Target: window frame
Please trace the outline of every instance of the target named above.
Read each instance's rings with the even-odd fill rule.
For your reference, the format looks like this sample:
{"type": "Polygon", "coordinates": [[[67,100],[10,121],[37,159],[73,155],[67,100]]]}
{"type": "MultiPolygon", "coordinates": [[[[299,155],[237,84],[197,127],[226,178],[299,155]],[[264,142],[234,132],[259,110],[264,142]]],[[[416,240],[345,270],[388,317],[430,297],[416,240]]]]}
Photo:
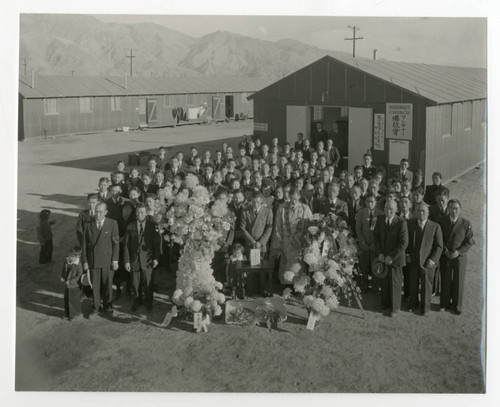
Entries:
{"type": "MultiPolygon", "coordinates": [[[[79,105],[80,113],[84,114],[87,113],[93,113],[93,97],[79,97],[79,105]],[[87,100],[89,101],[88,105],[89,109],[82,109],[82,102],[87,100]]],[[[86,107],[85,105],[84,107],[86,107]]]]}
{"type": "Polygon", "coordinates": [[[59,115],[59,98],[45,98],[44,100],[43,98],[44,108],[44,115],[47,116],[54,116],[59,115]],[[49,107],[54,107],[54,110],[49,109],[49,107]]]}
{"type": "Polygon", "coordinates": [[[110,103],[111,111],[121,111],[122,109],[122,97],[120,96],[111,96],[110,99],[110,103]],[[118,105],[118,109],[117,106],[116,101],[119,101],[118,105]]]}

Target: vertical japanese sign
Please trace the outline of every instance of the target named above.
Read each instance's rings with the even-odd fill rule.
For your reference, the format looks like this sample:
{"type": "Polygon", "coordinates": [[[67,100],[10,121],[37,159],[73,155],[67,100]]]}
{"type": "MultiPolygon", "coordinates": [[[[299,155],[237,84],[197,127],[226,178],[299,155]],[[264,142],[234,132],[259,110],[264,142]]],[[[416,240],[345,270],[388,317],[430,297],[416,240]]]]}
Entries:
{"type": "Polygon", "coordinates": [[[385,131],[385,114],[374,114],[374,141],[373,145],[375,150],[379,150],[384,151],[385,131]]]}
{"type": "Polygon", "coordinates": [[[412,140],[412,109],[413,105],[409,103],[386,103],[386,116],[387,120],[386,125],[386,137],[389,139],[412,140]]]}

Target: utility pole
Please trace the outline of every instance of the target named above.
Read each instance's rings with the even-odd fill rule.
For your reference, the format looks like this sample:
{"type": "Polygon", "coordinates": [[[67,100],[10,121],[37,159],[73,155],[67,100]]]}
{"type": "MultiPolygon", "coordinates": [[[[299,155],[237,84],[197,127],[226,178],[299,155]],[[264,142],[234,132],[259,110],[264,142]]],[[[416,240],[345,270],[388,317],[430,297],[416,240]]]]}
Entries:
{"type": "Polygon", "coordinates": [[[373,60],[376,60],[376,54],[378,50],[377,49],[373,49],[373,60]]]}
{"type": "Polygon", "coordinates": [[[364,38],[362,37],[356,37],[356,30],[360,31],[360,28],[355,26],[347,26],[347,27],[352,29],[353,30],[353,34],[352,38],[345,38],[345,40],[349,40],[353,41],[353,58],[355,58],[355,44],[356,40],[359,40],[364,38]]]}
{"type": "Polygon", "coordinates": [[[128,55],[125,57],[130,59],[130,76],[132,77],[133,70],[132,65],[133,67],[133,63],[132,62],[135,57],[133,54],[133,50],[131,47],[130,51],[130,55],[128,55]]]}
{"type": "Polygon", "coordinates": [[[26,77],[27,73],[27,65],[26,58],[24,58],[24,61],[22,65],[23,65],[24,69],[24,74],[26,77]]]}

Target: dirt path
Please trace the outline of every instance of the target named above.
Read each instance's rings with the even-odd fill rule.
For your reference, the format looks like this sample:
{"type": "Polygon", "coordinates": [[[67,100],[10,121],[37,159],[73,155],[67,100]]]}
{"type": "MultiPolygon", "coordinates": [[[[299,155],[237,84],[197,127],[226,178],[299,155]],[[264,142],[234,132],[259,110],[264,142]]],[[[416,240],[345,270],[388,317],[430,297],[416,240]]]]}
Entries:
{"type": "MultiPolygon", "coordinates": [[[[51,144],[38,141],[19,144],[19,180],[17,270],[17,309],[16,390],[142,391],[315,392],[484,392],[481,362],[481,337],[483,302],[483,236],[482,229],[485,199],[482,169],[472,171],[451,186],[453,196],[461,197],[465,215],[473,224],[476,242],[470,253],[465,295],[464,312],[461,317],[433,311],[427,319],[404,311],[398,319],[391,319],[374,310],[377,300],[373,294],[366,296],[364,319],[358,310],[343,309],[321,321],[314,333],[305,329],[305,310],[290,306],[288,321],[280,325],[280,330],[271,332],[264,328],[226,326],[222,320],[213,322],[207,334],[193,334],[188,325],[176,321],[170,329],[160,329],[158,325],[171,305],[168,299],[174,288],[171,274],[163,272],[160,276],[160,289],[151,314],[129,312],[131,300],[125,296],[116,302],[118,314],[111,320],[100,317],[92,320],[78,319],[69,323],[63,320],[62,290],[58,280],[60,267],[66,251],[74,242],[74,224],[86,192],[93,190],[100,175],[110,172],[93,171],[91,167],[101,168],[106,161],[100,156],[142,150],[133,139],[121,140],[120,151],[113,151],[120,135],[112,134],[113,140],[105,139],[105,135],[54,140],[51,144]],[[37,264],[38,248],[35,231],[37,212],[46,206],[55,212],[55,265],[41,267],[37,264]]],[[[176,133],[168,140],[173,144],[204,143],[225,137],[241,137],[250,127],[237,124],[241,127],[221,126],[174,129],[176,133]]],[[[164,135],[146,134],[153,150],[164,143],[164,135]]]]}

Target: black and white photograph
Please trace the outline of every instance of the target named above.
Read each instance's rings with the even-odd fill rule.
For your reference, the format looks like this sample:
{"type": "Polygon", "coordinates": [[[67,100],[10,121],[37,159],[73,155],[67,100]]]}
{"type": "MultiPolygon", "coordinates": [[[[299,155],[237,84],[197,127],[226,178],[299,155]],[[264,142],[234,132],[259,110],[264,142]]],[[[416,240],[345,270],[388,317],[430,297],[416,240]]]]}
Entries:
{"type": "Polygon", "coordinates": [[[71,395],[75,392],[104,393],[156,393],[156,397],[227,394],[246,393],[226,402],[259,403],[251,394],[269,395],[268,404],[296,402],[290,394],[321,393],[325,398],[346,395],[345,403],[367,404],[366,395],[400,394],[398,403],[416,403],[418,395],[452,395],[458,404],[478,402],[466,397],[494,392],[495,341],[487,338],[495,329],[496,308],[488,304],[495,291],[495,265],[487,261],[487,246],[494,257],[495,240],[488,245],[487,200],[493,200],[494,174],[488,175],[491,105],[491,48],[499,44],[489,28],[500,21],[488,2],[446,2],[436,13],[426,0],[423,10],[390,12],[389,4],[349,10],[347,3],[332,1],[307,10],[292,1],[290,11],[257,2],[255,12],[246,3],[240,12],[228,1],[189,10],[189,5],[125,4],[90,5],[79,8],[52,2],[18,6],[4,17],[16,31],[2,41],[10,52],[8,64],[9,95],[2,96],[4,130],[6,198],[12,234],[4,237],[13,268],[5,268],[12,298],[4,309],[9,316],[11,397],[71,395]]]}

